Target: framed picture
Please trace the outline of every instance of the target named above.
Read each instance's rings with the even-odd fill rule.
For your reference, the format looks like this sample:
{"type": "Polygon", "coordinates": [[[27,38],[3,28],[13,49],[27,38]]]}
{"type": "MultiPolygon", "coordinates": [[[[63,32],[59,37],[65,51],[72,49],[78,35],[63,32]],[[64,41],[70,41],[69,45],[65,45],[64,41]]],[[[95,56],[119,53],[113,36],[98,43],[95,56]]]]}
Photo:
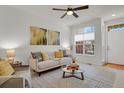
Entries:
{"type": "Polygon", "coordinates": [[[36,27],[32,27],[31,25],[30,30],[31,35],[30,38],[30,45],[47,45],[47,30],[42,28],[36,27]]]}
{"type": "Polygon", "coordinates": [[[48,45],[60,45],[60,32],[54,31],[52,31],[48,30],[48,45]]]}

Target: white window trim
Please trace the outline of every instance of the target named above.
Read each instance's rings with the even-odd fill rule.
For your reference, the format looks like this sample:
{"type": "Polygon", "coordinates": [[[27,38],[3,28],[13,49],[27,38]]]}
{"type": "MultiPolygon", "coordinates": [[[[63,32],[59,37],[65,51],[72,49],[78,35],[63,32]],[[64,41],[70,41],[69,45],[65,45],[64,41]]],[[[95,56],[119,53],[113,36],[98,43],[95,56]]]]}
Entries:
{"type": "MultiPolygon", "coordinates": [[[[74,48],[75,50],[75,55],[79,55],[90,56],[95,56],[95,51],[94,49],[94,54],[90,55],[92,54],[85,54],[85,50],[84,46],[85,48],[85,44],[84,42],[83,53],[76,53],[76,47],[74,48]]],[[[74,46],[76,46],[75,36],[78,35],[82,35],[83,37],[83,34],[94,33],[94,43],[95,41],[95,31],[86,33],[82,31],[82,33],[75,34],[74,37],[74,46]]],[[[87,40],[82,40],[85,41],[89,41],[87,40]]],[[[94,29],[93,28],[93,30],[94,30],[94,29]]],[[[79,45],[80,45],[80,44],[79,43],[79,45]]]]}

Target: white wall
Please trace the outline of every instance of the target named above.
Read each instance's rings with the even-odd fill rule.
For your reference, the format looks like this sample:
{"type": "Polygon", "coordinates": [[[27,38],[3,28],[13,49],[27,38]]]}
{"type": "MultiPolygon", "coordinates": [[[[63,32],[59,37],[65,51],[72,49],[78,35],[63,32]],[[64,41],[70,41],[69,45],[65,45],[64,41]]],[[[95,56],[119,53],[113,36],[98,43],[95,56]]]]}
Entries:
{"type": "Polygon", "coordinates": [[[71,34],[72,38],[72,40],[71,44],[73,44],[74,36],[77,32],[78,34],[78,31],[77,30],[84,27],[89,26],[94,26],[95,30],[95,54],[93,56],[89,55],[75,54],[74,52],[74,54],[79,62],[89,63],[94,64],[95,64],[99,65],[97,64],[101,65],[102,63],[102,42],[101,27],[101,20],[102,19],[98,18],[84,23],[82,23],[75,25],[71,26],[70,28],[72,32],[71,34]]]}
{"type": "Polygon", "coordinates": [[[36,46],[30,46],[30,31],[29,27],[32,26],[36,26],[40,27],[57,31],[60,31],[60,40],[61,46],[63,45],[67,47],[71,46],[69,45],[70,39],[69,35],[70,33],[68,27],[61,25],[60,23],[53,20],[45,19],[41,17],[31,14],[25,12],[18,9],[14,8],[10,6],[0,6],[0,58],[6,58],[6,49],[11,48],[15,48],[16,52],[16,60],[19,60],[23,61],[23,64],[28,64],[28,62],[30,51],[38,51],[43,50],[48,51],[52,51],[62,48],[59,46],[44,46],[40,45],[36,46]]]}
{"type": "Polygon", "coordinates": [[[105,27],[104,20],[101,20],[101,30],[102,34],[101,32],[102,38],[102,62],[103,64],[106,63],[106,50],[105,52],[106,48],[106,29],[105,31],[106,28],[105,27]]]}

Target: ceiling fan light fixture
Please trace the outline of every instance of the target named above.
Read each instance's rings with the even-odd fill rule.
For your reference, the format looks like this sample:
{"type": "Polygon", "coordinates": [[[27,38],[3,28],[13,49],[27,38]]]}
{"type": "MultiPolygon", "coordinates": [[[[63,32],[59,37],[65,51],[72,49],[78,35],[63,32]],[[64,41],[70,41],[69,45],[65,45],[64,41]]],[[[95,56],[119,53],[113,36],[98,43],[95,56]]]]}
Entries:
{"type": "Polygon", "coordinates": [[[115,15],[117,14],[112,14],[113,17],[117,16],[115,15]]]}
{"type": "Polygon", "coordinates": [[[72,15],[73,13],[73,11],[67,11],[67,15],[72,15]]]}
{"type": "Polygon", "coordinates": [[[90,7],[87,5],[84,6],[82,6],[74,8],[70,7],[70,6],[65,9],[54,8],[51,10],[61,11],[65,11],[65,13],[59,18],[63,18],[67,15],[72,15],[76,18],[80,17],[76,14],[76,11],[87,9],[90,7]]]}

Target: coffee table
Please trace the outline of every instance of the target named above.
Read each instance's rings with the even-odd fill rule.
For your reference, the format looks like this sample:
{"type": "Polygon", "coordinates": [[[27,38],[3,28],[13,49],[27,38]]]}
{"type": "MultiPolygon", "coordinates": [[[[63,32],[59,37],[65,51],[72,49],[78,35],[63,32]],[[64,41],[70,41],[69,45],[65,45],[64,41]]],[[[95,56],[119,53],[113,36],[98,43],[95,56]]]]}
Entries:
{"type": "Polygon", "coordinates": [[[84,78],[83,71],[79,69],[80,70],[67,70],[67,67],[63,68],[62,67],[63,74],[63,78],[65,78],[74,77],[79,79],[84,80],[84,78]],[[75,75],[79,73],[81,76],[82,77],[76,76],[78,75],[75,75]],[[64,75],[67,73],[72,74],[70,75],[64,75]]]}

